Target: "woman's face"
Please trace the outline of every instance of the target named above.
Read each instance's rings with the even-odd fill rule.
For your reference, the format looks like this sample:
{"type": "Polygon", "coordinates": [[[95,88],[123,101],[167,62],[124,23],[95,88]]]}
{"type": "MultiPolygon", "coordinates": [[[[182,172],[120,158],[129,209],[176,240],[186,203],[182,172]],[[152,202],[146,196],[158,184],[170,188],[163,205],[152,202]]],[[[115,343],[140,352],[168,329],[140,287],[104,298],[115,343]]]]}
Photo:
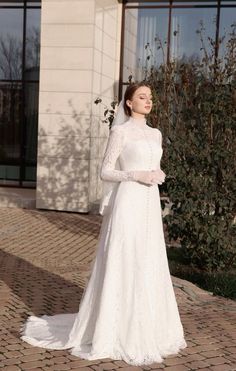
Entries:
{"type": "Polygon", "coordinates": [[[149,114],[152,108],[152,94],[150,88],[145,86],[140,86],[135,92],[131,100],[127,100],[126,103],[130,108],[131,110],[131,116],[136,118],[141,117],[142,117],[147,114],[149,114]]]}

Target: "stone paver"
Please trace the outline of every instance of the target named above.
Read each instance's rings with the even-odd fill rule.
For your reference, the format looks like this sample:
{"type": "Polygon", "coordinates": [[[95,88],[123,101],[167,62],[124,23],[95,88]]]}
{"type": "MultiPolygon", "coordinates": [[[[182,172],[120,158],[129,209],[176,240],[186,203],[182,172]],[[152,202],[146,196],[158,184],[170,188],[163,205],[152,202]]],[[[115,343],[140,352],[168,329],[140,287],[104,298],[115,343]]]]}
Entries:
{"type": "Polygon", "coordinates": [[[189,282],[172,277],[178,304],[188,346],[178,354],[166,358],[163,362],[141,367],[130,366],[123,361],[107,359],[88,361],[73,356],[67,351],[54,351],[33,347],[20,340],[20,328],[29,314],[35,315],[77,312],[84,287],[88,278],[92,262],[95,256],[96,246],[101,223],[101,216],[50,211],[4,208],[0,208],[0,368],[5,371],[26,370],[42,371],[63,370],[94,371],[117,370],[129,371],[150,370],[181,371],[195,370],[222,371],[236,371],[236,302],[212,295],[189,282]]]}

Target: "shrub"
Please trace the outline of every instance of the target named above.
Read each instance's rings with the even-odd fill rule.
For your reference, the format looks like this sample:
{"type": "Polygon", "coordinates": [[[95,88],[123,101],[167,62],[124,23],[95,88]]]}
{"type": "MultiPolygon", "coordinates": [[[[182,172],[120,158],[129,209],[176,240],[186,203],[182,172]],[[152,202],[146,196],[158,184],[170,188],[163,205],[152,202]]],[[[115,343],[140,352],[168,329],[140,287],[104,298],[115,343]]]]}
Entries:
{"type": "Polygon", "coordinates": [[[236,262],[236,248],[235,244],[236,230],[235,218],[236,212],[236,96],[236,23],[231,27],[223,58],[219,57],[216,52],[216,46],[212,38],[207,38],[210,48],[206,48],[203,24],[198,32],[202,42],[202,57],[172,61],[159,67],[152,66],[145,70],[145,81],[149,82],[154,92],[154,109],[150,117],[151,125],[160,127],[163,135],[164,154],[162,163],[167,176],[164,190],[172,202],[171,213],[165,217],[170,238],[180,240],[186,259],[192,264],[202,269],[213,271],[225,269],[235,266],[236,262]]]}

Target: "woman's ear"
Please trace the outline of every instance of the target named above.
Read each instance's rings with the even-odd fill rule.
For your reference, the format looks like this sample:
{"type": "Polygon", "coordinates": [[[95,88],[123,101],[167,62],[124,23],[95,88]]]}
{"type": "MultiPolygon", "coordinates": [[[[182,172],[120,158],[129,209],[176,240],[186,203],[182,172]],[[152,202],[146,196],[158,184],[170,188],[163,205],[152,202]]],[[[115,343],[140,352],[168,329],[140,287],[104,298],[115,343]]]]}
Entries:
{"type": "Polygon", "coordinates": [[[132,102],[130,100],[126,100],[126,104],[131,110],[132,106],[132,102]]]}

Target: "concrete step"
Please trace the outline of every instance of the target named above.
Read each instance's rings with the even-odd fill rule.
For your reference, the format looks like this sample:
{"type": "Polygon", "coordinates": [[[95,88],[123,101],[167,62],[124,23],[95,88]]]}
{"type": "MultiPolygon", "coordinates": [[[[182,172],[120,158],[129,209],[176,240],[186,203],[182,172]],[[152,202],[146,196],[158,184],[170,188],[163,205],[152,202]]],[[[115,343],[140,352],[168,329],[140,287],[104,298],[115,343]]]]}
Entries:
{"type": "Polygon", "coordinates": [[[15,188],[11,187],[0,187],[0,207],[13,207],[31,209],[35,209],[36,207],[36,189],[15,188]]]}

